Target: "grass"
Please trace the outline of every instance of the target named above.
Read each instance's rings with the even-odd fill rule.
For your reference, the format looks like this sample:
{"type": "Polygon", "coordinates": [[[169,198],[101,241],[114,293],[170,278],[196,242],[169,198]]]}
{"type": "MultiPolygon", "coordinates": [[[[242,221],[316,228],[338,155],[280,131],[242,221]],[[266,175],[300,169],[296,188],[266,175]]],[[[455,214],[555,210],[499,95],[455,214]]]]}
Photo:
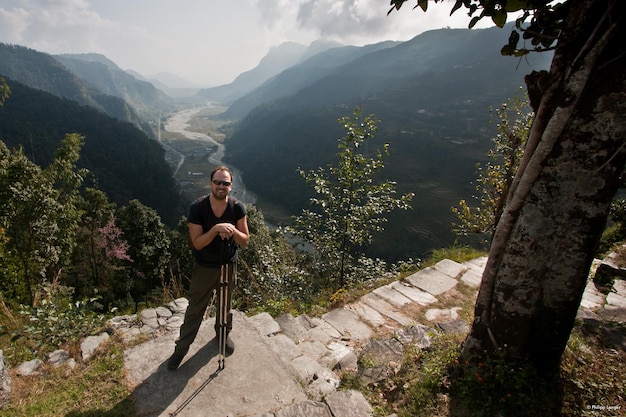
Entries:
{"type": "Polygon", "coordinates": [[[26,377],[13,376],[11,399],[2,409],[2,417],[33,416],[54,416],[81,417],[92,416],[121,417],[134,416],[133,405],[129,395],[131,391],[124,381],[123,347],[119,341],[114,341],[107,344],[97,356],[86,364],[79,363],[73,368],[66,366],[53,367],[47,364],[39,375],[26,377]]]}

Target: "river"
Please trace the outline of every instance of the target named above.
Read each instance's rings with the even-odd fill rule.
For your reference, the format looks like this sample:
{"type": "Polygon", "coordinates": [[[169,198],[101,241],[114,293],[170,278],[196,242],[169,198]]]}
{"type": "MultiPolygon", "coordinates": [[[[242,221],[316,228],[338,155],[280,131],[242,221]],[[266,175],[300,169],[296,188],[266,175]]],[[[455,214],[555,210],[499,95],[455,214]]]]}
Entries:
{"type": "MultiPolygon", "coordinates": [[[[170,115],[164,122],[163,126],[166,131],[180,134],[186,138],[192,140],[207,142],[216,147],[216,151],[208,156],[208,162],[212,165],[220,165],[224,164],[223,159],[225,151],[225,145],[217,141],[210,136],[205,134],[188,130],[190,120],[200,112],[209,106],[180,110],[170,115]]],[[[228,166],[233,172],[235,179],[231,194],[246,204],[254,204],[256,201],[256,196],[251,192],[246,189],[241,171],[228,163],[228,166]]],[[[180,167],[184,160],[184,155],[177,152],[180,156],[181,160],[178,165],[176,172],[180,167]]]]}

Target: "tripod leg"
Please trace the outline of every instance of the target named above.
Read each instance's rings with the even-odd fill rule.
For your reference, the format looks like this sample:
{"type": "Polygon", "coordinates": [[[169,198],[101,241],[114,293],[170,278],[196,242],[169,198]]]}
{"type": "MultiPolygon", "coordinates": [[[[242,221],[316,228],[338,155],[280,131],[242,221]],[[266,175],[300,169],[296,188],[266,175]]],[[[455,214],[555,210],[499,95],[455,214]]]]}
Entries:
{"type": "Polygon", "coordinates": [[[219,369],[224,369],[225,363],[225,355],[227,335],[227,318],[228,310],[227,312],[228,290],[228,264],[221,265],[218,303],[218,312],[217,316],[218,324],[218,363],[219,369]]]}

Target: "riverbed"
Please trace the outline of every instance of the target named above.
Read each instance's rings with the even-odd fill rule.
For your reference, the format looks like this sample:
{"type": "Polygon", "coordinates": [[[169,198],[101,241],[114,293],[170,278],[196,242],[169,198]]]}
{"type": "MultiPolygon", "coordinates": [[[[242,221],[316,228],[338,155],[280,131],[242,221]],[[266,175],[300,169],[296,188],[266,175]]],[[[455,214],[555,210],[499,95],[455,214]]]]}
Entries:
{"type": "MultiPolygon", "coordinates": [[[[175,133],[182,136],[186,139],[206,143],[213,151],[207,156],[207,161],[211,166],[222,165],[227,165],[233,172],[234,177],[233,188],[231,194],[246,204],[254,204],[256,201],[256,197],[253,193],[246,189],[242,172],[238,168],[223,162],[224,154],[226,149],[225,145],[206,134],[188,130],[191,120],[204,110],[211,106],[205,106],[181,110],[173,113],[167,117],[163,124],[164,129],[168,132],[175,133]]],[[[170,149],[178,154],[181,159],[174,171],[177,171],[182,166],[185,156],[184,154],[176,150],[175,139],[169,143],[170,149]]]]}

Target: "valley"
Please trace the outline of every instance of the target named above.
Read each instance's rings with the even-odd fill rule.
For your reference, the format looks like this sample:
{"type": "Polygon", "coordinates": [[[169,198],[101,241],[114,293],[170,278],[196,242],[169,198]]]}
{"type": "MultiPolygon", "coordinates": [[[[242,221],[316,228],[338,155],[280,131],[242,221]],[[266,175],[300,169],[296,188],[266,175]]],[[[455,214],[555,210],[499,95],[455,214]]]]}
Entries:
{"type": "MultiPolygon", "coordinates": [[[[209,192],[210,172],[217,166],[223,163],[225,135],[222,130],[230,121],[217,120],[215,116],[223,112],[224,108],[212,105],[184,109],[171,113],[161,120],[158,138],[166,153],[166,159],[168,163],[174,170],[174,177],[181,190],[185,199],[190,201],[209,192]]],[[[255,195],[247,190],[238,169],[228,164],[233,171],[235,178],[232,195],[239,199],[247,204],[254,204],[256,199],[255,195]]]]}

